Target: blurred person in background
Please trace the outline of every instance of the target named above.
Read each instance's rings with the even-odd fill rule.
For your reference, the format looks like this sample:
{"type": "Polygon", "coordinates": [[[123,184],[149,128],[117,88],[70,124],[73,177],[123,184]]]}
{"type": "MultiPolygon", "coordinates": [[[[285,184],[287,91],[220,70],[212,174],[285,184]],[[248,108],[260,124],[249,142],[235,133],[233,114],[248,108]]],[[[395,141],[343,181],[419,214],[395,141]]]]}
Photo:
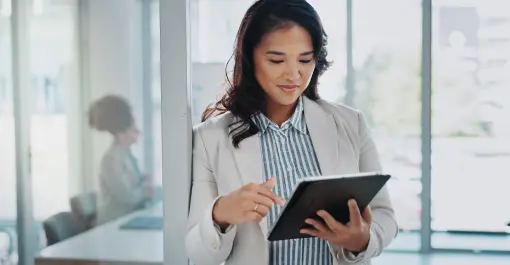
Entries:
{"type": "Polygon", "coordinates": [[[152,183],[152,176],[141,172],[136,159],[132,153],[131,148],[137,141],[141,132],[137,126],[132,113],[132,108],[126,99],[122,97],[114,95],[107,95],[93,103],[89,111],[89,126],[97,131],[110,133],[113,137],[112,143],[103,156],[101,163],[99,176],[100,184],[99,206],[97,216],[97,223],[100,224],[142,208],[152,199],[155,194],[155,189],[152,183]]]}

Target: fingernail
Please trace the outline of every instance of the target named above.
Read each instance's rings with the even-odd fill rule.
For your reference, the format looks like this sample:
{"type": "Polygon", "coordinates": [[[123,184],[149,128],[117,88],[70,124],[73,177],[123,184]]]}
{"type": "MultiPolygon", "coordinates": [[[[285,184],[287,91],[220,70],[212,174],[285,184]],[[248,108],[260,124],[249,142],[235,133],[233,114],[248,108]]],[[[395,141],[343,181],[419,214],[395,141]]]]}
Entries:
{"type": "Polygon", "coordinates": [[[306,234],[306,231],[304,230],[300,230],[300,233],[305,234],[306,234]]]}

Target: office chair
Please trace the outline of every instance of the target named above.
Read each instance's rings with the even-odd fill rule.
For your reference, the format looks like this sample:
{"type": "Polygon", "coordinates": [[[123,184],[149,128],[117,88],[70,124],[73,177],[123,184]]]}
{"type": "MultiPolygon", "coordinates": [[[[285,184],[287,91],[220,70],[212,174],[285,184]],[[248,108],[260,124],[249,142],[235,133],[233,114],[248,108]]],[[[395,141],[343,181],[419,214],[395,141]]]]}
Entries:
{"type": "Polygon", "coordinates": [[[70,212],[60,212],[50,217],[43,222],[43,227],[46,235],[47,241],[47,246],[49,246],[69,238],[87,230],[86,225],[78,218],[70,212]]]}
{"type": "Polygon", "coordinates": [[[7,227],[0,227],[0,265],[6,265],[11,264],[12,258],[12,256],[15,250],[15,244],[16,236],[15,232],[11,229],[7,227]]]}
{"type": "Polygon", "coordinates": [[[75,196],[70,199],[70,204],[71,212],[76,216],[81,219],[84,224],[86,225],[87,229],[94,227],[96,223],[96,216],[98,207],[97,204],[97,192],[89,192],[81,194],[75,196]]]}

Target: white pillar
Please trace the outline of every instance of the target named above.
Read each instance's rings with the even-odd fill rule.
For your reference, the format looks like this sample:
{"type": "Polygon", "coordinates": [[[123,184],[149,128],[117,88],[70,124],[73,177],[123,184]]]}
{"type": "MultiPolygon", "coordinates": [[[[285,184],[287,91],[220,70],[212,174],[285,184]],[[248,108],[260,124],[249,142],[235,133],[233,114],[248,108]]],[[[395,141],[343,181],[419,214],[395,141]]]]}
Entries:
{"type": "Polygon", "coordinates": [[[35,229],[32,207],[32,183],[30,135],[30,119],[31,107],[28,102],[31,94],[29,91],[29,64],[30,60],[29,37],[30,1],[26,0],[20,0],[18,1],[12,1],[11,35],[13,86],[14,120],[15,129],[16,165],[16,186],[17,214],[16,225],[18,237],[18,250],[19,264],[23,264],[30,265],[34,264],[33,257],[37,247],[35,239],[37,236],[35,229]]]}
{"type": "Polygon", "coordinates": [[[191,164],[192,128],[190,103],[191,85],[191,60],[189,0],[160,0],[161,47],[161,80],[162,110],[162,132],[163,186],[165,191],[163,195],[164,219],[164,265],[185,265],[189,264],[184,245],[189,204],[191,181],[191,164]]]}

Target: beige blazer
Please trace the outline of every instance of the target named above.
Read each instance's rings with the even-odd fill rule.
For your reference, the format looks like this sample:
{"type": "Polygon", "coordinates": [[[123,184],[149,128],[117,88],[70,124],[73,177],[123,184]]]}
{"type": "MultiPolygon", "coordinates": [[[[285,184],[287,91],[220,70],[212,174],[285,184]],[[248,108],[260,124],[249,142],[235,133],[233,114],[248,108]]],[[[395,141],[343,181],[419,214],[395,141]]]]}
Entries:
{"type": "MultiPolygon", "coordinates": [[[[218,231],[212,220],[212,209],[216,199],[252,182],[263,183],[263,168],[258,134],[241,141],[239,149],[232,147],[228,126],[235,117],[228,112],[196,126],[193,131],[193,173],[191,203],[186,244],[187,253],[191,261],[197,265],[209,265],[225,263],[227,265],[252,265],[268,264],[267,220],[263,219],[260,223],[249,223],[232,226],[224,235],[218,231]]],[[[367,125],[361,113],[345,106],[332,104],[323,100],[314,101],[304,98],[304,109],[306,121],[323,175],[381,171],[378,154],[367,125]]],[[[392,241],[397,234],[398,228],[389,194],[385,186],[371,203],[373,218],[368,249],[356,256],[338,246],[331,245],[330,250],[336,264],[371,264],[370,260],[380,254],[392,241]]]]}

